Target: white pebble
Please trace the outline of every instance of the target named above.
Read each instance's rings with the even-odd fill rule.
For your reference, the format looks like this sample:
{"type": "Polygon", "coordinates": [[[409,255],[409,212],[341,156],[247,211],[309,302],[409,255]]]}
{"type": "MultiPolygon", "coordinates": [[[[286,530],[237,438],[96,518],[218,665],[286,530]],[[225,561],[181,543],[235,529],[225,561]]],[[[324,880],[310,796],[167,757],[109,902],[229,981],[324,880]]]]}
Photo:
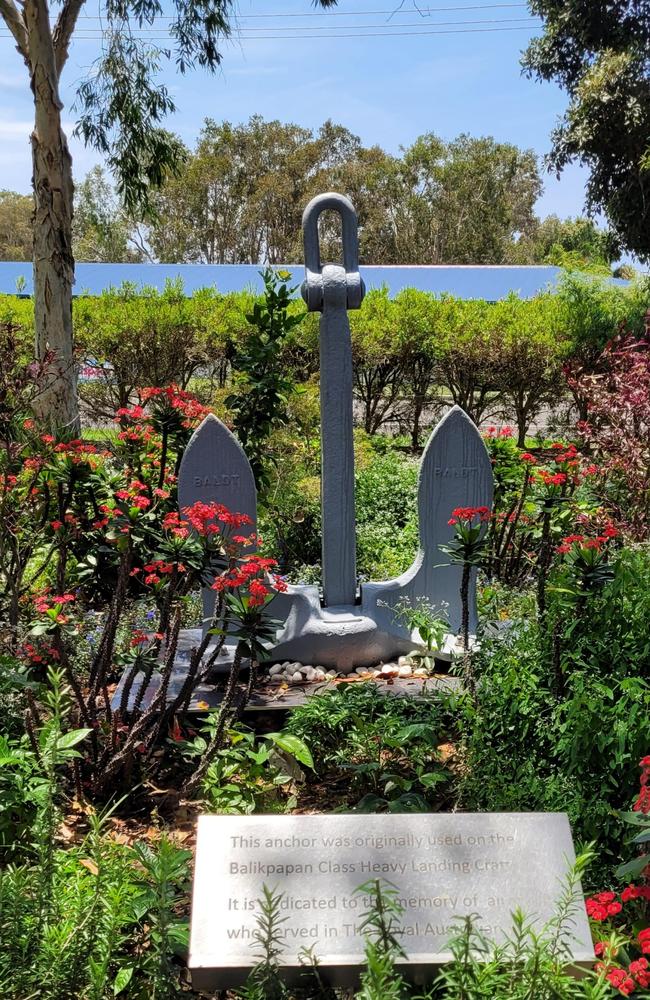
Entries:
{"type": "Polygon", "coordinates": [[[284,666],[283,664],[276,664],[270,667],[269,674],[272,677],[283,672],[284,666]]]}
{"type": "Polygon", "coordinates": [[[321,681],[326,678],[326,674],[324,670],[317,666],[314,670],[314,675],[313,679],[316,681],[321,681]]]}
{"type": "Polygon", "coordinates": [[[401,667],[407,666],[412,667],[412,662],[409,656],[400,656],[398,660],[398,666],[401,667]]]}
{"type": "Polygon", "coordinates": [[[408,677],[412,676],[412,669],[410,665],[403,665],[398,668],[398,677],[408,677]]]}
{"type": "Polygon", "coordinates": [[[269,677],[269,683],[273,685],[279,685],[285,682],[285,678],[282,676],[277,674],[269,677]]]}
{"type": "Polygon", "coordinates": [[[294,684],[298,684],[303,683],[304,679],[300,671],[295,671],[292,676],[291,680],[294,684]]]}

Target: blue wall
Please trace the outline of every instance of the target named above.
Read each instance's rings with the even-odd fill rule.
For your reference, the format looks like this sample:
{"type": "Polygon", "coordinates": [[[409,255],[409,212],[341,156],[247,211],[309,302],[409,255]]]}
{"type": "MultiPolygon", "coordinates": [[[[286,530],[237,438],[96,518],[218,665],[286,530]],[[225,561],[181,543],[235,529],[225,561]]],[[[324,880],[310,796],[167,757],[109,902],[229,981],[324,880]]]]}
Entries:
{"type": "MultiPolygon", "coordinates": [[[[360,268],[368,289],[387,285],[392,296],[402,289],[412,287],[439,294],[448,293],[460,298],[480,298],[495,301],[513,292],[527,298],[557,284],[562,269],[551,266],[377,266],[360,268]]],[[[200,288],[212,286],[222,293],[237,291],[250,287],[259,291],[262,285],[258,265],[122,264],[107,264],[79,263],[76,267],[75,295],[100,293],[106,289],[130,282],[138,286],[152,286],[162,290],[166,281],[181,278],[185,291],[189,294],[200,288]]],[[[17,280],[24,277],[26,284],[21,294],[30,295],[32,291],[32,269],[30,263],[0,262],[0,293],[15,294],[17,280]]],[[[291,265],[286,268],[292,272],[292,284],[300,284],[304,275],[303,265],[291,265]]]]}

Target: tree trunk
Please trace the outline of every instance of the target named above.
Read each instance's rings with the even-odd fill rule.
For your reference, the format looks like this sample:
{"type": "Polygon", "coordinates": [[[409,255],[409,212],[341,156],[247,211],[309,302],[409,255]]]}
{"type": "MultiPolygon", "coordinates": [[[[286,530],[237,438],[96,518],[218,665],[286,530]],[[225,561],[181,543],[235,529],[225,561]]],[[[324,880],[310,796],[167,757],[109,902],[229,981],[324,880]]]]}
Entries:
{"type": "Polygon", "coordinates": [[[62,104],[58,92],[58,76],[50,27],[47,21],[47,8],[41,4],[25,4],[25,16],[30,42],[29,62],[35,112],[35,126],[31,137],[35,207],[33,226],[35,333],[37,358],[41,360],[51,351],[52,359],[45,391],[37,398],[37,409],[42,419],[60,431],[76,434],[79,429],[79,413],[77,395],[77,377],[73,353],[72,308],[72,286],[74,278],[74,262],[72,254],[72,230],[73,196],[72,163],[61,121],[62,104]]]}

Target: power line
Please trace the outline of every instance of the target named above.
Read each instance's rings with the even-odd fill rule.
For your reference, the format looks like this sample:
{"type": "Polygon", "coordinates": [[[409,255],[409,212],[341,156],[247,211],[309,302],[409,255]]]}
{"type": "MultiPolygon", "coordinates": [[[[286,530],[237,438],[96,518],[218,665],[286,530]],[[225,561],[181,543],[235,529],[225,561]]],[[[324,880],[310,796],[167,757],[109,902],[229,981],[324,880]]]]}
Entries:
{"type": "MultiPolygon", "coordinates": [[[[296,35],[276,35],[262,34],[244,36],[248,42],[259,40],[339,39],[344,38],[362,39],[367,38],[412,37],[456,34],[483,33],[495,33],[522,30],[534,27],[540,27],[538,23],[522,24],[509,27],[504,26],[483,28],[458,28],[415,31],[359,32],[349,33],[343,32],[327,35],[310,34],[296,35]]],[[[155,35],[151,33],[136,35],[132,32],[137,37],[143,40],[150,39],[157,42],[176,40],[174,35],[155,35]]],[[[98,32],[85,34],[77,32],[74,37],[80,40],[103,39],[106,33],[98,32]]],[[[0,37],[14,40],[13,36],[9,33],[0,33],[0,37]]]]}
{"type": "MultiPolygon", "coordinates": [[[[288,30],[297,31],[329,31],[333,33],[321,37],[348,37],[336,28],[329,26],[316,26],[309,28],[294,26],[286,26],[282,28],[245,28],[234,31],[232,37],[267,37],[265,32],[272,31],[288,30]]],[[[527,16],[522,18],[485,19],[433,22],[428,22],[436,27],[448,27],[522,23],[529,25],[538,23],[527,16]]],[[[424,29],[428,27],[417,22],[399,22],[390,24],[362,24],[346,26],[341,26],[343,31],[364,31],[376,30],[381,33],[391,33],[396,28],[422,27],[423,31],[417,31],[412,34],[427,33],[424,29]]],[[[151,27],[132,29],[132,34],[145,37],[160,34],[169,34],[169,26],[159,28],[151,27]]],[[[104,33],[99,28],[80,28],[81,32],[86,31],[104,33]]],[[[318,34],[310,37],[320,37],[318,34]]]]}
{"type": "MultiPolygon", "coordinates": [[[[280,12],[272,14],[238,14],[235,19],[237,22],[243,20],[273,19],[280,18],[309,18],[316,17],[325,18],[359,16],[367,17],[386,14],[391,15],[402,15],[417,12],[410,10],[404,11],[393,8],[388,9],[345,11],[310,11],[299,13],[280,12]]],[[[417,13],[421,14],[422,21],[437,13],[470,10],[487,10],[499,8],[525,8],[529,5],[525,2],[499,2],[494,3],[418,8],[417,13]]],[[[78,20],[102,20],[101,15],[79,15],[78,20]]],[[[173,15],[162,15],[156,20],[174,20],[173,15]]]]}

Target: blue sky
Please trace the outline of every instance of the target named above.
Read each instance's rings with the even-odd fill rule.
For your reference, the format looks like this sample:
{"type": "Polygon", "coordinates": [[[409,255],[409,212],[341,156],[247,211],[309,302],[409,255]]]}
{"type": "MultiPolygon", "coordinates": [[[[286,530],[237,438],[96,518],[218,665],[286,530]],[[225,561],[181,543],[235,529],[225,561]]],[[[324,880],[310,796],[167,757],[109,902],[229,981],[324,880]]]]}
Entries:
{"type": "MultiPolygon", "coordinates": [[[[334,13],[315,15],[310,0],[239,0],[241,36],[225,45],[222,71],[213,77],[199,70],[182,78],[170,63],[163,74],[179,110],[167,123],[191,146],[206,116],[238,122],[256,113],[314,128],[329,117],[353,130],[367,144],[377,143],[392,152],[430,130],[448,139],[464,131],[477,135],[491,135],[543,154],[548,150],[550,132],[567,101],[554,85],[534,83],[521,75],[519,54],[537,31],[524,3],[507,0],[429,0],[425,2],[390,0],[341,0],[334,13]]],[[[0,37],[0,187],[28,192],[30,184],[30,155],[28,141],[33,116],[25,68],[7,37],[0,37]]],[[[558,181],[546,175],[544,192],[537,209],[542,214],[576,215],[582,211],[585,174],[574,166],[558,181]]],[[[75,40],[63,82],[64,118],[70,130],[74,121],[73,93],[100,49],[97,36],[75,40]]],[[[72,138],[71,144],[77,177],[86,172],[98,158],[72,138]]],[[[84,8],[83,34],[97,35],[99,6],[92,2],[84,8]]]]}

